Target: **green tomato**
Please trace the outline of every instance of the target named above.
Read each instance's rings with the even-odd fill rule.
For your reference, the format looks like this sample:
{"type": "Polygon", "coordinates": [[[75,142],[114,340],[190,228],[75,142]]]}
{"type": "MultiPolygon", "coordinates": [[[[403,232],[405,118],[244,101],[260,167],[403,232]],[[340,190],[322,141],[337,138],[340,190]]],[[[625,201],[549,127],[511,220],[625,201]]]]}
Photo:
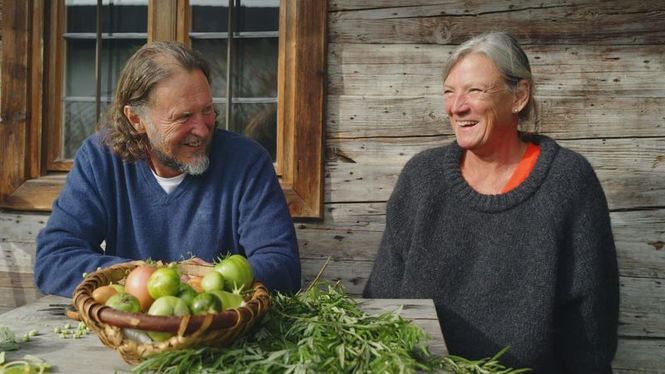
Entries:
{"type": "Polygon", "coordinates": [[[229,292],[222,290],[213,290],[209,292],[217,297],[221,302],[223,310],[229,309],[239,308],[244,300],[241,295],[235,293],[229,292]]]}
{"type": "Polygon", "coordinates": [[[205,292],[199,294],[194,298],[190,304],[190,308],[193,315],[200,315],[210,313],[219,313],[222,309],[222,303],[220,299],[211,293],[205,292]]]}
{"type": "Polygon", "coordinates": [[[201,280],[201,286],[204,291],[218,290],[222,290],[225,284],[225,280],[222,274],[215,271],[211,271],[205,274],[201,280]]]}
{"type": "Polygon", "coordinates": [[[153,299],[157,299],[163,296],[174,296],[177,294],[181,284],[180,277],[176,268],[168,267],[161,267],[154,271],[150,276],[147,283],[148,292],[153,299]]]}
{"type": "Polygon", "coordinates": [[[112,296],[106,301],[105,305],[120,311],[132,313],[139,313],[141,310],[141,306],[139,300],[134,296],[128,293],[122,292],[123,293],[118,293],[112,296]]]}
{"type": "Polygon", "coordinates": [[[224,289],[228,291],[241,290],[246,290],[250,288],[254,280],[254,277],[251,265],[245,257],[239,254],[234,254],[223,259],[214,266],[214,270],[220,273],[224,276],[225,282],[224,289]]]}
{"type": "Polygon", "coordinates": [[[191,305],[191,301],[197,296],[197,292],[194,290],[192,286],[186,283],[181,283],[178,291],[176,295],[177,297],[181,299],[187,303],[187,305],[191,305]]]}
{"type": "MultiPolygon", "coordinates": [[[[163,296],[155,300],[150,307],[147,314],[158,316],[183,316],[191,314],[189,309],[185,301],[175,296],[163,296]]],[[[160,342],[166,340],[175,334],[175,333],[147,331],[148,335],[154,340],[160,342]]]]}

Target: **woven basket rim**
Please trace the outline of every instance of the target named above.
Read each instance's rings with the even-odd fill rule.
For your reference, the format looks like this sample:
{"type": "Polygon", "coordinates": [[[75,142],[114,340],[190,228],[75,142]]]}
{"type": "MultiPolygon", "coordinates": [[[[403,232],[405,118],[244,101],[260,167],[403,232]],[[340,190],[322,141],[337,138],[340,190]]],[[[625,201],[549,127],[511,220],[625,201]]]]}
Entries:
{"type": "MultiPolygon", "coordinates": [[[[210,324],[207,328],[229,328],[234,326],[239,314],[244,309],[251,309],[253,313],[262,307],[258,304],[260,300],[270,296],[260,281],[256,280],[252,286],[254,290],[252,297],[245,305],[238,308],[228,309],[215,314],[193,316],[156,316],[143,313],[132,313],[120,311],[94,301],[92,297],[92,290],[103,285],[95,281],[95,276],[101,274],[107,274],[100,280],[105,283],[118,282],[119,273],[113,274],[114,270],[130,270],[136,267],[148,263],[140,261],[129,262],[116,264],[89,274],[79,285],[75,290],[73,299],[75,307],[80,314],[85,314],[99,322],[121,328],[133,328],[144,330],[176,333],[181,329],[183,322],[189,324],[184,334],[191,334],[202,326],[210,324]],[[108,278],[107,282],[103,278],[108,278]]],[[[212,270],[212,266],[189,263],[178,263],[180,270],[190,270],[197,269],[204,272],[212,270]]]]}
{"type": "MultiPolygon", "coordinates": [[[[232,309],[228,309],[216,314],[208,314],[200,316],[184,316],[180,317],[152,316],[145,314],[122,312],[96,302],[91,296],[95,288],[115,282],[120,282],[132,268],[147,263],[142,261],[133,261],[113,265],[89,274],[76,288],[73,298],[73,303],[82,321],[95,332],[104,345],[119,352],[125,361],[130,364],[136,364],[152,354],[170,350],[209,345],[224,346],[243,335],[266,314],[271,305],[270,293],[259,280],[255,280],[251,297],[244,306],[232,309]],[[141,343],[127,337],[125,332],[133,329],[167,332],[174,335],[164,341],[141,343]]],[[[189,274],[202,275],[212,270],[213,266],[182,262],[177,264],[180,271],[189,274]]]]}

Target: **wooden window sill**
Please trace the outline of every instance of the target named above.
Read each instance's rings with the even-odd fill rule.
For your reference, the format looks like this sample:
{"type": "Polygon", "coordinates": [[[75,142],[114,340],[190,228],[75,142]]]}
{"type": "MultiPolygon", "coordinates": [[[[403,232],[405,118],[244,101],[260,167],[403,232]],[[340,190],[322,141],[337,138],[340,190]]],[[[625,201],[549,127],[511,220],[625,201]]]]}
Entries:
{"type": "Polygon", "coordinates": [[[60,192],[64,184],[66,173],[49,175],[27,180],[22,184],[2,202],[1,207],[5,209],[28,211],[33,211],[50,212],[53,202],[60,192]]]}
{"type": "MultiPolygon", "coordinates": [[[[0,208],[19,211],[50,212],[54,201],[60,193],[65,181],[66,173],[59,173],[28,180],[21,185],[1,203],[0,208]]],[[[291,184],[283,183],[280,179],[280,183],[285,194],[291,215],[295,218],[300,217],[310,217],[318,215],[319,211],[319,206],[312,206],[291,184]]]]}

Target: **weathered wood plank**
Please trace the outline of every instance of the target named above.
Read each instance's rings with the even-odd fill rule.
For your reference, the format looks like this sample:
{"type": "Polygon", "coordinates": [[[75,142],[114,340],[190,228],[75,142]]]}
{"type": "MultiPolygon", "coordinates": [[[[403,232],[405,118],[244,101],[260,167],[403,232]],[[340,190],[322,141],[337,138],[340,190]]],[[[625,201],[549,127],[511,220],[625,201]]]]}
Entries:
{"type": "MultiPolygon", "coordinates": [[[[644,72],[656,70],[660,71],[665,63],[665,53],[661,43],[646,45],[635,45],[631,43],[626,45],[568,45],[546,44],[528,44],[523,46],[533,68],[543,69],[547,65],[552,70],[570,70],[582,73],[587,73],[601,71],[611,71],[620,72],[625,71],[644,72]]],[[[368,65],[411,65],[416,64],[437,65],[442,68],[447,59],[458,45],[406,44],[368,44],[330,43],[328,51],[328,68],[330,73],[337,73],[353,71],[357,66],[368,65]]]]}
{"type": "MultiPolygon", "coordinates": [[[[535,80],[537,97],[590,95],[589,99],[600,100],[608,95],[618,95],[633,97],[665,97],[664,78],[661,73],[665,68],[665,50],[661,45],[638,46],[633,45],[621,46],[532,45],[524,48],[530,59],[535,80]]],[[[328,55],[329,95],[378,96],[426,96],[441,95],[442,86],[441,76],[443,64],[455,46],[417,45],[331,44],[328,55]]]]}
{"type": "Polygon", "coordinates": [[[615,358],[613,362],[613,374],[665,374],[665,340],[659,339],[636,339],[620,338],[615,358]]]}
{"type": "Polygon", "coordinates": [[[475,11],[476,2],[465,2],[466,6],[456,9],[445,4],[382,9],[376,6],[372,9],[343,12],[331,12],[329,16],[329,39],[333,42],[397,44],[407,43],[458,44],[477,33],[496,30],[506,30],[531,43],[578,44],[639,44],[662,43],[665,38],[665,30],[661,27],[665,20],[665,12],[658,11],[654,5],[647,2],[630,2],[616,0],[602,2],[570,3],[552,7],[543,6],[541,2],[524,2],[520,8],[515,7],[512,2],[497,3],[494,9],[475,11]],[[604,27],[597,27],[600,19],[604,27]]]}
{"type": "MultiPolygon", "coordinates": [[[[34,265],[34,258],[36,251],[36,246],[33,238],[33,242],[0,242],[0,273],[4,272],[11,273],[32,273],[34,265]]],[[[4,283],[0,283],[1,286],[4,283]]]]}
{"type": "MultiPolygon", "coordinates": [[[[328,163],[326,177],[326,202],[381,201],[387,200],[404,163],[419,151],[449,142],[449,137],[425,137],[417,138],[328,139],[328,163]]],[[[665,138],[629,138],[625,139],[588,139],[559,141],[562,145],[580,153],[588,159],[596,171],[606,193],[611,209],[624,209],[665,206],[665,138]]]]}
{"type": "MultiPolygon", "coordinates": [[[[560,139],[568,138],[665,136],[665,98],[597,97],[599,96],[567,97],[547,97],[537,96],[538,122],[537,126],[531,121],[520,125],[523,130],[534,131],[560,139]]],[[[453,134],[444,109],[443,96],[345,96],[330,95],[328,99],[327,126],[327,137],[331,138],[432,136],[453,134]]]]}
{"type": "Polygon", "coordinates": [[[34,242],[37,233],[44,227],[49,216],[44,214],[36,213],[20,213],[4,212],[0,211],[0,242],[11,241],[30,242],[34,242]]]}
{"type": "Polygon", "coordinates": [[[556,6],[569,5],[571,0],[560,0],[556,1],[552,0],[545,2],[536,3],[531,0],[499,0],[490,2],[482,0],[420,0],[410,1],[407,3],[402,0],[329,0],[329,10],[334,11],[363,10],[370,9],[380,14],[382,18],[391,16],[398,17],[421,15],[429,9],[431,9],[431,15],[449,14],[464,15],[501,11],[508,9],[514,10],[528,8],[540,8],[556,6]],[[442,12],[441,8],[446,8],[442,12]]]}
{"type": "Polygon", "coordinates": [[[661,279],[665,279],[665,209],[656,209],[652,210],[622,211],[610,213],[617,252],[620,274],[629,277],[645,277],[661,279]]]}
{"type": "Polygon", "coordinates": [[[301,256],[302,278],[302,286],[307,287],[317,276],[323,269],[319,279],[334,282],[340,282],[349,294],[356,296],[361,296],[363,288],[372,269],[373,261],[365,261],[343,260],[337,261],[333,260],[329,261],[325,258],[308,258],[301,256]]]}
{"type": "Polygon", "coordinates": [[[661,278],[652,278],[620,277],[621,304],[620,313],[619,335],[626,337],[640,337],[665,339],[665,280],[661,278]]]}
{"type": "MultiPolygon", "coordinates": [[[[328,88],[331,95],[343,95],[362,96],[371,94],[377,96],[433,96],[441,94],[441,64],[399,65],[378,64],[374,65],[366,64],[346,67],[344,72],[330,72],[328,88]]],[[[547,72],[542,68],[532,67],[535,78],[536,77],[537,97],[597,95],[620,95],[626,97],[665,97],[664,85],[665,79],[659,71],[631,72],[623,72],[601,71],[584,73],[567,70],[547,72]]]]}

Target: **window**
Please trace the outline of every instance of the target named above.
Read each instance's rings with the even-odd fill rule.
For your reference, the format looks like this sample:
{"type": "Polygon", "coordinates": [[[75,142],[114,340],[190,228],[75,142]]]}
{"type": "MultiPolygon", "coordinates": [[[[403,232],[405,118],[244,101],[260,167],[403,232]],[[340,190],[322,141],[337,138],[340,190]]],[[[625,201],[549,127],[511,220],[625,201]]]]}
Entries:
{"type": "MultiPolygon", "coordinates": [[[[263,126],[276,116],[277,126],[267,125],[265,145],[274,144],[273,154],[276,169],[293,217],[321,217],[322,201],[322,132],[324,92],[326,0],[280,0],[279,5],[279,30],[241,30],[231,35],[222,29],[210,31],[211,22],[198,14],[198,8],[212,1],[161,0],[157,8],[154,0],[142,5],[140,0],[104,1],[107,13],[124,12],[136,18],[147,11],[147,32],[107,21],[101,56],[107,63],[100,76],[108,82],[112,81],[129,54],[147,38],[151,40],[175,39],[188,43],[206,53],[212,52],[210,45],[224,45],[235,36],[236,54],[241,59],[247,49],[277,52],[278,62],[273,74],[277,75],[277,84],[253,87],[231,84],[238,94],[231,102],[231,118],[240,118],[240,122],[250,123],[247,108],[261,108],[263,126]]],[[[65,20],[73,14],[67,12],[64,0],[52,1],[32,0],[23,2],[3,2],[2,125],[0,131],[1,160],[0,199],[3,208],[48,211],[63,182],[79,137],[90,130],[90,118],[95,118],[93,100],[98,96],[103,104],[110,99],[113,84],[102,82],[99,95],[91,93],[91,84],[78,79],[66,80],[74,74],[91,74],[92,36],[84,22],[79,22],[78,28],[65,29],[65,20]],[[67,71],[68,61],[89,61],[84,70],[67,71]]],[[[219,91],[215,99],[224,105],[227,101],[225,91],[219,91]]],[[[240,12],[250,12],[258,9],[243,9],[241,0],[234,0],[240,12]]],[[[94,18],[87,14],[75,16],[89,20],[94,18]]],[[[232,122],[224,120],[224,125],[234,130],[232,122]]],[[[242,27],[254,27],[240,21],[242,27]]],[[[267,1],[253,0],[257,4],[267,1]]],[[[116,19],[127,19],[116,15],[116,19]]]]}
{"type": "Polygon", "coordinates": [[[279,6],[279,0],[190,0],[191,10],[191,31],[189,35],[192,48],[202,53],[211,64],[214,100],[220,112],[219,121],[220,127],[252,137],[264,146],[270,153],[274,162],[276,156],[277,112],[277,86],[279,6]]]}

